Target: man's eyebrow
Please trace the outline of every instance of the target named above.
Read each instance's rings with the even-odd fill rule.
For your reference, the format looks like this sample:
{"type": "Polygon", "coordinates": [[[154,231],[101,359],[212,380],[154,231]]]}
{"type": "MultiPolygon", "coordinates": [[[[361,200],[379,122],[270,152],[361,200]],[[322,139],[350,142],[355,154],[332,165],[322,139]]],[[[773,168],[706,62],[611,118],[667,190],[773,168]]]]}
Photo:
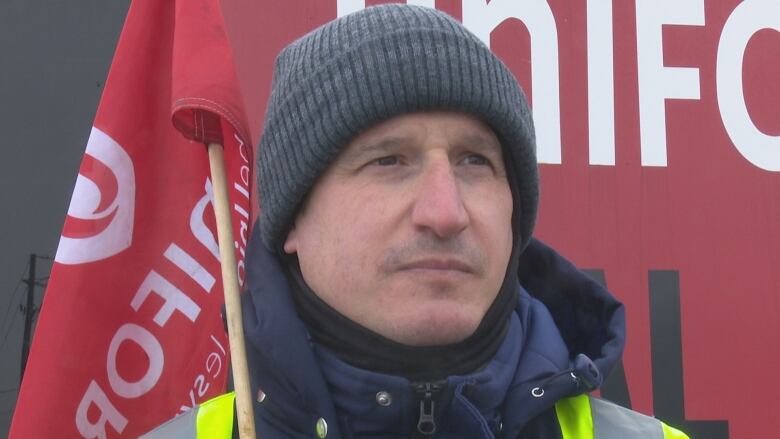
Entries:
{"type": "Polygon", "coordinates": [[[465,136],[462,140],[458,142],[459,146],[465,148],[472,149],[482,153],[489,153],[493,152],[498,154],[502,154],[502,149],[500,143],[493,137],[478,133],[474,133],[465,136]]]}
{"type": "Polygon", "coordinates": [[[376,159],[383,155],[388,155],[397,150],[398,146],[408,143],[409,139],[403,136],[386,136],[375,140],[373,139],[353,144],[343,150],[334,164],[337,167],[350,169],[362,166],[365,161],[376,159]]]}
{"type": "Polygon", "coordinates": [[[350,149],[347,155],[351,158],[359,158],[367,155],[371,155],[377,153],[385,153],[390,152],[400,145],[406,144],[410,141],[408,138],[401,136],[390,136],[388,137],[384,137],[376,141],[359,143],[355,147],[350,149]]]}

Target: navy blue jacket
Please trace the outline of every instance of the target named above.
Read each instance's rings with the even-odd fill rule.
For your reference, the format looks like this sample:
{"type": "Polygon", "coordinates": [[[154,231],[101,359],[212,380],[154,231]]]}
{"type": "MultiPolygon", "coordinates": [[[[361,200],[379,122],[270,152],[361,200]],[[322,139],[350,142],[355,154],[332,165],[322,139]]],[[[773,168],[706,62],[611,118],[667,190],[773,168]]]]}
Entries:
{"type": "Polygon", "coordinates": [[[438,383],[411,383],[406,379],[354,368],[312,342],[292,303],[288,284],[279,260],[262,245],[258,234],[254,234],[247,258],[248,294],[243,295],[244,323],[253,394],[265,395],[254,407],[258,436],[264,438],[316,438],[317,424],[327,424],[327,438],[402,438],[421,437],[417,431],[421,410],[429,415],[432,410],[437,438],[561,438],[554,411],[554,403],[561,398],[584,393],[598,387],[622,354],[625,322],[624,309],[605,289],[541,242],[533,240],[520,259],[518,290],[519,300],[505,339],[494,358],[483,368],[467,376],[452,376],[438,383]],[[377,395],[384,391],[381,405],[377,395]]]}

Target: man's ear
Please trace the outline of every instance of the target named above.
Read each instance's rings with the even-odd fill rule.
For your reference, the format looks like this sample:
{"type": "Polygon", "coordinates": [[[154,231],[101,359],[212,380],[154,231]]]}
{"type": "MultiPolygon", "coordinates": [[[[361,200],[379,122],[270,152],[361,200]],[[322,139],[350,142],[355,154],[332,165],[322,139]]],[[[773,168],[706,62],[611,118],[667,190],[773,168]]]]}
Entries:
{"type": "Polygon", "coordinates": [[[297,253],[298,249],[298,240],[297,233],[295,225],[293,225],[288,234],[285,240],[283,247],[284,251],[289,254],[297,253]]]}

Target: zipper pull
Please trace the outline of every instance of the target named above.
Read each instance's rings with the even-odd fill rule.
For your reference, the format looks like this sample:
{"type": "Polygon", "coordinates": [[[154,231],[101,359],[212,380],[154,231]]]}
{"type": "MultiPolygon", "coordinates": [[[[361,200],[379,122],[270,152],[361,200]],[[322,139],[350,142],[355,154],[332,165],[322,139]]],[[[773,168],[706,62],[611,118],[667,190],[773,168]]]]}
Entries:
{"type": "Polygon", "coordinates": [[[434,399],[442,390],[446,384],[446,380],[432,382],[412,383],[412,387],[420,402],[419,415],[417,426],[417,432],[424,436],[431,436],[436,432],[435,413],[435,403],[434,399]]]}

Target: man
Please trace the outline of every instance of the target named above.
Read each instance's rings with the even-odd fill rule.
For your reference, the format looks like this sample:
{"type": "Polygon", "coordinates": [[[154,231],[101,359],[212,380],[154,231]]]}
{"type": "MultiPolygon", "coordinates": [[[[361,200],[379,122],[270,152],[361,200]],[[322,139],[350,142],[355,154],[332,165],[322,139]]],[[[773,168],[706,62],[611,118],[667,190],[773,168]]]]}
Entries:
{"type": "MultiPolygon", "coordinates": [[[[624,308],[596,283],[531,236],[537,211],[538,187],[533,126],[525,96],[509,70],[478,39],[450,17],[432,9],[402,5],[372,7],[327,24],[288,46],[278,57],[259,155],[261,218],[252,238],[247,261],[248,290],[244,295],[244,321],[258,437],[265,438],[588,438],[684,438],[683,434],[652,419],[589,396],[623,353],[624,308]]],[[[214,421],[193,414],[204,425],[214,421]]]]}

